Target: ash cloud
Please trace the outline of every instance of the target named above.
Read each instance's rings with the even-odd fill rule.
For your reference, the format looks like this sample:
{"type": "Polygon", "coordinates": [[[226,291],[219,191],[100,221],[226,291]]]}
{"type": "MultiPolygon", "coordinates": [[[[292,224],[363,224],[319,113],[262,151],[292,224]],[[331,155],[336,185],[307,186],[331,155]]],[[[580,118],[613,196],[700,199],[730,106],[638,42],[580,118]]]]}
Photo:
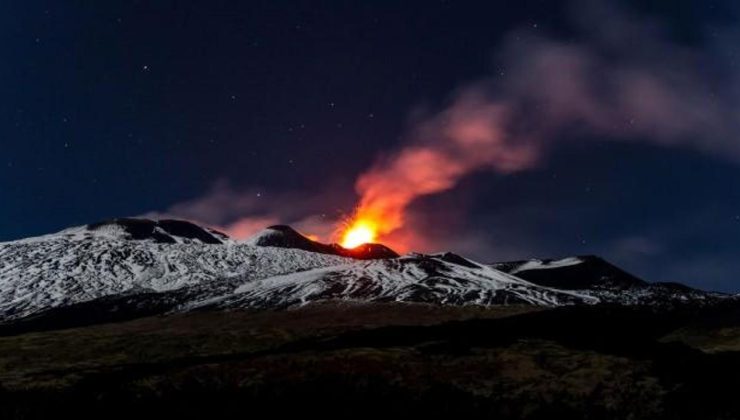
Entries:
{"type": "MultiPolygon", "coordinates": [[[[740,130],[740,107],[737,102],[740,85],[733,69],[732,57],[717,53],[740,38],[725,28],[710,28],[722,37],[692,45],[675,41],[667,24],[604,1],[572,2],[571,17],[576,34],[566,39],[548,36],[546,29],[523,28],[509,33],[498,47],[493,75],[458,88],[442,110],[414,119],[400,148],[386,154],[358,178],[354,188],[360,197],[357,212],[382,221],[381,239],[402,250],[430,243],[421,231],[416,230],[407,210],[417,199],[451,190],[471,173],[488,171],[509,174],[534,168],[546,159],[549,151],[563,142],[590,139],[652,143],[663,146],[691,149],[740,162],[740,143],[735,136],[740,130]]],[[[318,211],[334,200],[338,189],[311,195],[292,192],[256,198],[256,191],[237,191],[220,184],[206,196],[168,208],[167,214],[208,223],[243,239],[268,223],[290,223],[325,240],[336,236],[336,227],[343,217],[318,211]]],[[[465,238],[465,249],[486,248],[484,239],[474,235],[465,238]]]]}
{"type": "Polygon", "coordinates": [[[361,175],[355,189],[361,197],[358,214],[386,221],[380,233],[388,234],[404,226],[408,206],[421,197],[450,190],[472,172],[489,170],[501,173],[512,173],[532,168],[545,159],[549,150],[569,138],[595,138],[619,141],[646,141],[669,147],[683,147],[740,161],[740,142],[735,138],[740,128],[737,89],[740,85],[725,61],[709,49],[672,42],[668,28],[659,22],[621,9],[609,2],[579,2],[572,7],[574,23],[581,33],[577,40],[557,40],[531,28],[511,32],[500,47],[496,62],[502,63],[498,74],[463,87],[454,95],[448,107],[417,122],[410,131],[406,144],[361,175]]]}

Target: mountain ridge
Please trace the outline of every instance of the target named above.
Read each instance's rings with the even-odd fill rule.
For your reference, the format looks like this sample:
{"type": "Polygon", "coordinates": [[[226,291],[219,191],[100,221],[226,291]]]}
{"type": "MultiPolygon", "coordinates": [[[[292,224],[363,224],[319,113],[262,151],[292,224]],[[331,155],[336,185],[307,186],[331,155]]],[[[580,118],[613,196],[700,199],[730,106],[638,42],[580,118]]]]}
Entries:
{"type": "Polygon", "coordinates": [[[400,255],[385,245],[374,243],[366,243],[350,249],[341,246],[335,243],[327,244],[312,240],[297,231],[288,225],[273,225],[266,228],[245,241],[247,243],[258,246],[269,246],[300,249],[307,251],[347,257],[358,259],[375,259],[396,258],[400,255]]]}
{"type": "Polygon", "coordinates": [[[0,322],[11,322],[45,313],[57,313],[64,308],[85,308],[98,314],[114,311],[125,301],[130,313],[167,313],[214,309],[280,309],[325,300],[343,300],[351,302],[412,302],[439,305],[503,305],[520,304],[540,306],[589,305],[597,304],[644,305],[711,304],[729,296],[694,289],[681,285],[657,284],[644,281],[595,256],[573,257],[557,260],[532,260],[491,264],[482,264],[452,253],[399,255],[383,245],[370,245],[358,255],[338,246],[312,241],[286,225],[271,226],[246,241],[236,241],[217,231],[184,221],[122,218],[63,230],[55,234],[0,243],[0,322]]]}

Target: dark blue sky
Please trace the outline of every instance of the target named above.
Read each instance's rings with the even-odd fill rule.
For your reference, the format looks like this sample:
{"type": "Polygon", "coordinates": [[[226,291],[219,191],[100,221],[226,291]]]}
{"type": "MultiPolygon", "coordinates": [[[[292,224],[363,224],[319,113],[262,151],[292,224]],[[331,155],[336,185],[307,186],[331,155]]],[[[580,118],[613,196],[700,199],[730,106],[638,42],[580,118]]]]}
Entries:
{"type": "MultiPolygon", "coordinates": [[[[210,194],[216,184],[269,199],[271,195],[332,196],[311,208],[311,212],[347,213],[354,202],[353,181],[382,154],[399,147],[412,115],[420,108],[438,108],[462,85],[500,71],[496,50],[509,32],[524,26],[565,42],[581,37],[569,17],[578,4],[548,1],[486,2],[420,1],[416,2],[214,1],[210,2],[144,1],[66,2],[29,0],[0,5],[0,240],[10,240],[112,217],[167,211],[178,204],[210,194]]],[[[482,260],[599,254],[650,280],[679,281],[705,288],[740,291],[740,258],[740,160],[690,147],[638,139],[627,142],[575,137],[557,144],[539,166],[507,176],[483,171],[468,176],[453,191],[420,199],[413,207],[416,222],[436,243],[482,260]]],[[[714,27],[736,28],[733,3],[697,1],[641,2],[627,6],[635,15],[663,22],[673,43],[719,56],[735,54],[710,39],[714,27]]],[[[712,142],[711,133],[693,143],[712,142]]]]}

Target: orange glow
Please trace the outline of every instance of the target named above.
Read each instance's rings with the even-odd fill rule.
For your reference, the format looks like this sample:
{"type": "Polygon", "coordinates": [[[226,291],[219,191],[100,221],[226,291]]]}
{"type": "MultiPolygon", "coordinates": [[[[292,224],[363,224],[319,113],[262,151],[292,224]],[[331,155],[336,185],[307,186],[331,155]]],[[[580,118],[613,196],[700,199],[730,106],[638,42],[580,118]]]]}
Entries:
{"type": "Polygon", "coordinates": [[[377,235],[377,224],[371,221],[360,219],[356,219],[351,223],[342,236],[341,245],[342,247],[350,249],[354,248],[363,244],[375,242],[377,235]]]}
{"type": "Polygon", "coordinates": [[[493,169],[501,173],[513,173],[533,166],[538,160],[541,147],[529,139],[510,136],[507,127],[511,124],[509,107],[504,104],[490,101],[486,95],[473,90],[462,93],[450,108],[423,121],[415,127],[409,143],[395,153],[384,156],[356,180],[355,189],[360,198],[351,222],[341,227],[338,236],[345,247],[358,245],[371,239],[382,242],[398,251],[403,252],[410,247],[431,246],[424,231],[413,229],[415,220],[409,220],[409,207],[419,198],[444,192],[454,188],[464,177],[473,172],[486,169],[493,169]]]}

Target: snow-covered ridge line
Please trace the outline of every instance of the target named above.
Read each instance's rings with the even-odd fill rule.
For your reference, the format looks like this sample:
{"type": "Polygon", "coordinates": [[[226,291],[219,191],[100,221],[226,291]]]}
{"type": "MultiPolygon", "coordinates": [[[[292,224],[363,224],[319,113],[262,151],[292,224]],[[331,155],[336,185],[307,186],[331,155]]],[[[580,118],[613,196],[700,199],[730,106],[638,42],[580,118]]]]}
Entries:
{"type": "Polygon", "coordinates": [[[132,240],[116,229],[91,232],[83,227],[64,230],[56,234],[0,244],[0,318],[24,316],[38,311],[136,290],[162,292],[209,283],[223,279],[244,279],[263,278],[281,274],[344,263],[346,258],[292,249],[265,248],[228,241],[221,244],[208,244],[197,241],[182,241],[162,243],[152,240],[132,240]]]}
{"type": "Polygon", "coordinates": [[[511,274],[515,274],[522,271],[533,270],[551,269],[565,267],[583,263],[583,259],[576,257],[570,257],[556,260],[544,260],[534,259],[528,261],[511,271],[511,274]]]}
{"type": "Polygon", "coordinates": [[[552,306],[606,302],[624,304],[658,304],[674,302],[706,302],[715,299],[715,295],[680,286],[648,284],[596,257],[577,257],[558,260],[538,260],[486,265],[449,253],[429,255],[419,254],[381,258],[388,249],[381,246],[369,249],[375,259],[362,260],[332,254],[331,246],[309,241],[288,227],[273,227],[250,241],[238,242],[206,228],[180,221],[152,221],[144,219],[117,219],[113,221],[67,229],[57,233],[0,244],[0,322],[49,310],[110,297],[161,296],[171,310],[190,310],[196,308],[281,308],[321,300],[420,302],[449,305],[486,305],[523,304],[552,306]]]}
{"type": "Polygon", "coordinates": [[[435,256],[416,254],[393,260],[380,260],[314,269],[303,272],[286,274],[243,284],[231,294],[221,298],[221,302],[213,301],[208,303],[228,307],[250,306],[279,299],[288,305],[301,304],[323,299],[339,299],[369,301],[407,301],[449,304],[471,304],[484,305],[514,303],[546,306],[579,303],[594,304],[599,302],[598,298],[585,294],[542,287],[486,266],[479,265],[475,267],[452,264],[435,256]]]}

